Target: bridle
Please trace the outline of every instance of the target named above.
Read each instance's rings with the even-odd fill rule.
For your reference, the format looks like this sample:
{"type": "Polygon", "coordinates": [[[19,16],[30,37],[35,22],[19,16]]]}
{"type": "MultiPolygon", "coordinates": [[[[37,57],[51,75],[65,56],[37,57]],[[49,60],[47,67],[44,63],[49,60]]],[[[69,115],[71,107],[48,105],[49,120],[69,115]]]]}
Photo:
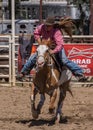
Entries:
{"type": "Polygon", "coordinates": [[[39,55],[38,57],[37,55],[36,65],[39,67],[43,67],[45,63],[45,60],[41,62],[39,62],[40,57],[42,59],[44,59],[44,56],[43,55],[39,55]]]}
{"type": "Polygon", "coordinates": [[[53,62],[52,64],[52,59],[50,55],[49,55],[49,51],[45,52],[47,53],[46,56],[42,55],[37,56],[36,64],[39,68],[44,66],[46,64],[48,66],[52,66],[53,62]],[[39,62],[40,60],[41,58],[41,62],[39,62]],[[49,56],[47,56],[48,54],[49,56]]]}
{"type": "Polygon", "coordinates": [[[38,55],[40,53],[37,52],[37,57],[36,64],[36,68],[37,72],[42,69],[45,68],[43,69],[48,69],[43,66],[49,67],[48,68],[49,71],[50,69],[50,76],[54,77],[55,81],[58,82],[58,79],[54,71],[55,70],[54,67],[58,65],[55,64],[59,63],[55,60],[57,59],[53,57],[55,56],[52,56],[49,51],[49,47],[48,50],[46,50],[44,55],[40,55],[42,54],[38,55]],[[56,61],[57,62],[57,63],[55,63],[56,61]],[[42,62],[39,62],[40,61],[42,62]]]}
{"type": "Polygon", "coordinates": [[[37,56],[38,54],[36,64],[38,68],[40,68],[44,66],[46,63],[48,67],[49,66],[52,67],[53,65],[53,61],[54,61],[60,73],[61,73],[61,69],[59,64],[54,55],[51,55],[49,51],[50,49],[49,47],[48,50],[46,52],[46,57],[45,55],[41,55],[41,53],[39,56],[37,51],[37,56]],[[41,60],[43,61],[39,62],[41,58],[41,60]],[[49,56],[47,56],[47,55],[48,55],[49,56]]]}

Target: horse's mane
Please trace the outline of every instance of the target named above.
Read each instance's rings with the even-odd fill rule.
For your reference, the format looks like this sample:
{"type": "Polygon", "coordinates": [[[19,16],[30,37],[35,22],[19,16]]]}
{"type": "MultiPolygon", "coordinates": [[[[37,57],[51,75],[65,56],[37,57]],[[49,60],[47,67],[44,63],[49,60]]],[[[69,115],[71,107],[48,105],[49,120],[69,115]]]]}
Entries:
{"type": "Polygon", "coordinates": [[[71,18],[67,17],[68,18],[60,19],[59,21],[55,22],[54,27],[55,28],[59,28],[63,34],[63,32],[64,32],[71,37],[72,37],[74,27],[75,28],[76,28],[75,24],[73,20],[71,18]]]}

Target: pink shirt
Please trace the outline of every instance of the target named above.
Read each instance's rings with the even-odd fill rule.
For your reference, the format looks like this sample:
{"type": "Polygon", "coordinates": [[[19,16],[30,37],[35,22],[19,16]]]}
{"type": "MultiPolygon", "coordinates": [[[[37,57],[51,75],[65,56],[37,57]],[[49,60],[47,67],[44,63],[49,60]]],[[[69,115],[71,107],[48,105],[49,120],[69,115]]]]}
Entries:
{"type": "Polygon", "coordinates": [[[53,28],[52,30],[48,32],[46,29],[46,26],[43,24],[40,25],[36,28],[34,32],[34,36],[37,41],[38,37],[39,39],[41,35],[43,39],[48,39],[49,38],[54,42],[56,46],[54,50],[52,51],[55,53],[59,52],[63,47],[64,41],[63,42],[63,37],[61,31],[58,29],[53,28]]]}

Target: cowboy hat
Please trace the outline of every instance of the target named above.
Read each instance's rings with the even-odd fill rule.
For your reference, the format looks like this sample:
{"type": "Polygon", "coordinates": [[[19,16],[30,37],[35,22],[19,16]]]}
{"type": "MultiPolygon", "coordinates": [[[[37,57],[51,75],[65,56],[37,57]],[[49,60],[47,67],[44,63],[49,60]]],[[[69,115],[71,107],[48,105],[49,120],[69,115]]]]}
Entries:
{"type": "Polygon", "coordinates": [[[45,21],[45,25],[49,26],[54,25],[55,21],[53,17],[48,17],[45,21]]]}

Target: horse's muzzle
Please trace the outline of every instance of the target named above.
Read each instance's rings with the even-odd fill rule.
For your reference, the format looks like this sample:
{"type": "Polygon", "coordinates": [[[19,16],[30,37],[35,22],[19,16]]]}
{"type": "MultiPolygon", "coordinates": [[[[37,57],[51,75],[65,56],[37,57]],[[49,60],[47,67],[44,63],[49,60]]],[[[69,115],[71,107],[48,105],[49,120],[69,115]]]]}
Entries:
{"type": "Polygon", "coordinates": [[[44,63],[45,65],[45,60],[43,56],[39,56],[37,59],[37,63],[38,67],[43,67],[44,63]]]}

